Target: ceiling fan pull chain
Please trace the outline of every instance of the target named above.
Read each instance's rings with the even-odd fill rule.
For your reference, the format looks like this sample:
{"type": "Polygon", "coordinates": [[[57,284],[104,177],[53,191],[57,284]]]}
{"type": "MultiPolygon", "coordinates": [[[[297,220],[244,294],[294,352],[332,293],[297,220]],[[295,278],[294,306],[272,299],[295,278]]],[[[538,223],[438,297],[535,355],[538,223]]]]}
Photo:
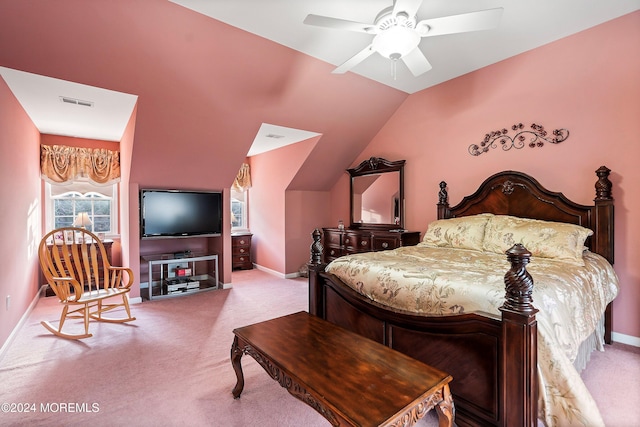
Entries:
{"type": "Polygon", "coordinates": [[[397,75],[397,60],[393,60],[391,61],[392,67],[392,73],[393,79],[395,82],[397,75]]]}

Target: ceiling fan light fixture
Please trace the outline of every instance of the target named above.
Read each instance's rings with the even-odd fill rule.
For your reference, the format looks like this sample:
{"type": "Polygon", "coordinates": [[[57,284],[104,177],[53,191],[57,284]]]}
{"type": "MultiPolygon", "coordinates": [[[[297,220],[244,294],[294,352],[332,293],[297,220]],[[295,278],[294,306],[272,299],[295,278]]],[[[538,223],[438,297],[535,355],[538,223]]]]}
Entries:
{"type": "Polygon", "coordinates": [[[402,57],[410,52],[418,46],[421,38],[419,34],[413,29],[397,25],[387,29],[375,36],[372,44],[374,49],[384,57],[395,60],[402,57]]]}
{"type": "Polygon", "coordinates": [[[408,26],[410,25],[406,25],[409,18],[408,14],[405,12],[399,12],[396,16],[395,18],[397,23],[397,25],[404,26],[408,26]]]}

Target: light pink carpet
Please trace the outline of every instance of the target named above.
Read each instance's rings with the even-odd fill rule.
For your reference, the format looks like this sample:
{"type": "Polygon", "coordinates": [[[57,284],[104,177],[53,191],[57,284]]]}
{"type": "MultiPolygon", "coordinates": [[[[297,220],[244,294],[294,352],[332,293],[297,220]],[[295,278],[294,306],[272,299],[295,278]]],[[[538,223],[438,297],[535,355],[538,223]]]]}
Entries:
{"type": "MultiPolygon", "coordinates": [[[[245,387],[240,399],[234,401],[231,392],[236,380],[229,358],[234,328],[307,309],[307,279],[285,280],[257,270],[233,273],[233,289],[206,292],[134,305],[131,309],[138,320],[128,325],[91,323],[92,338],[80,341],[68,341],[51,336],[39,323],[43,319],[57,321],[60,309],[54,297],[42,299],[0,362],[0,403],[16,404],[9,409],[23,412],[0,412],[0,426],[183,426],[257,426],[326,427],[331,425],[312,409],[291,396],[265,373],[251,357],[243,356],[245,387]]],[[[638,389],[640,350],[617,345],[594,355],[583,377],[595,397],[608,426],[630,426],[640,419],[640,393],[638,389]]],[[[420,422],[421,427],[435,425],[435,417],[430,416],[420,422]]]]}

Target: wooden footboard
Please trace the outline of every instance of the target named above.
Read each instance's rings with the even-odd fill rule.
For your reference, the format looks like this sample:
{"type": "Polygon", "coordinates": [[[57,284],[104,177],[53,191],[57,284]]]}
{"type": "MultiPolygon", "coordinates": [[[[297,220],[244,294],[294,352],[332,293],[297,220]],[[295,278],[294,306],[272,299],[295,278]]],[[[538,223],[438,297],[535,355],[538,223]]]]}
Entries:
{"type": "Polygon", "coordinates": [[[325,263],[311,263],[309,273],[309,312],[447,372],[454,377],[451,387],[456,404],[456,421],[457,425],[535,426],[537,422],[537,328],[535,316],[537,311],[531,304],[533,282],[525,268],[531,254],[521,245],[516,245],[507,254],[512,267],[505,276],[506,292],[505,304],[501,307],[502,317],[479,313],[433,317],[416,315],[391,309],[373,302],[354,291],[334,275],[324,272],[325,263]]]}

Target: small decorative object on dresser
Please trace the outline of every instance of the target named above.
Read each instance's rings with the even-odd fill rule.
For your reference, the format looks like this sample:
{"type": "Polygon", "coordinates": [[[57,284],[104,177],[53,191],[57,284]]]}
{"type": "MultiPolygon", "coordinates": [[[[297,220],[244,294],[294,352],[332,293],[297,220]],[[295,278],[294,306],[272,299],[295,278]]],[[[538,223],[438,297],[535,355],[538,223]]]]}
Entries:
{"type": "Polygon", "coordinates": [[[251,255],[251,243],[252,233],[232,233],[232,269],[252,269],[253,265],[251,255]]]}

